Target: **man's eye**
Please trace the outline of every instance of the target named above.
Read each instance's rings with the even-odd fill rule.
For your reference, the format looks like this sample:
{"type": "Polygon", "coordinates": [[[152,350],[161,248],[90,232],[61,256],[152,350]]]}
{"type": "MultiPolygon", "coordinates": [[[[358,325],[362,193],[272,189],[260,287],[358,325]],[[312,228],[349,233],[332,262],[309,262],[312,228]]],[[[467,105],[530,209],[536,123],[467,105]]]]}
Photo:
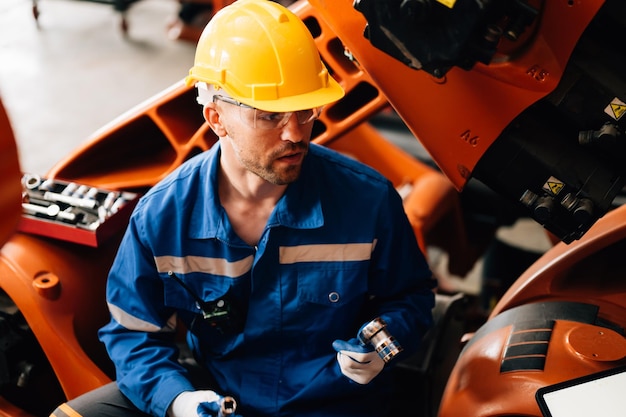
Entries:
{"type": "Polygon", "coordinates": [[[282,120],[283,114],[284,113],[268,112],[258,112],[257,114],[257,118],[261,120],[269,121],[273,121],[282,120]]]}

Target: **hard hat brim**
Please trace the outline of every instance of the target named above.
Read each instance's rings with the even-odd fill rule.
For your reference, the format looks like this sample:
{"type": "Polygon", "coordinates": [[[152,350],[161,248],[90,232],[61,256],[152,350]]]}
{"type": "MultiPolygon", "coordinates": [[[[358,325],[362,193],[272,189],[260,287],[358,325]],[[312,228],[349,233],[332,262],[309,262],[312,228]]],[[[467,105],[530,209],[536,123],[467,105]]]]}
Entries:
{"type": "MultiPolygon", "coordinates": [[[[273,112],[285,112],[296,111],[320,107],[330,104],[339,100],[344,97],[345,93],[342,87],[331,77],[329,77],[328,86],[314,91],[299,95],[283,97],[273,100],[256,100],[252,98],[238,98],[238,100],[247,105],[261,110],[273,112]]],[[[224,88],[226,92],[230,94],[227,88],[224,88]]]]}

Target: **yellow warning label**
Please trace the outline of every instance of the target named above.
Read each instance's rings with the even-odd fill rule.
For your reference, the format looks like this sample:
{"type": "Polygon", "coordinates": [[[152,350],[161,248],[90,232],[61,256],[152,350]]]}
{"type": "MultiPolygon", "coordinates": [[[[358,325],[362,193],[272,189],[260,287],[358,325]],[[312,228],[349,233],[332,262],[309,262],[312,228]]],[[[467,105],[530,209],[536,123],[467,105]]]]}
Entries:
{"type": "Polygon", "coordinates": [[[449,8],[453,8],[456,2],[456,0],[436,0],[440,3],[449,8]]]}
{"type": "Polygon", "coordinates": [[[623,115],[626,111],[626,105],[614,104],[610,104],[611,108],[614,114],[616,119],[619,120],[623,115]]]}
{"type": "Polygon", "coordinates": [[[562,183],[552,182],[548,182],[547,185],[552,193],[556,195],[558,195],[563,188],[564,184],[562,183]]]}
{"type": "Polygon", "coordinates": [[[550,177],[546,182],[543,187],[543,189],[553,194],[553,195],[557,195],[561,192],[564,187],[564,183],[554,177],[550,177]]]}
{"type": "Polygon", "coordinates": [[[614,98],[605,109],[605,113],[616,120],[619,120],[626,112],[626,104],[617,98],[614,98]]]}

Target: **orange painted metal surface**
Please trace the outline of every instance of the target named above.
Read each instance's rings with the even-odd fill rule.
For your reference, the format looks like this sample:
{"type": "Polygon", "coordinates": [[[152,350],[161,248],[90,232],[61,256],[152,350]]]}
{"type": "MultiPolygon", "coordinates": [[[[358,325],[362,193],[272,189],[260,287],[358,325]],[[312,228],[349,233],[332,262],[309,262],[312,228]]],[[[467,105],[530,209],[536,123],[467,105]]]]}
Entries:
{"type": "Polygon", "coordinates": [[[21,211],[21,186],[20,182],[21,176],[17,148],[10,121],[1,101],[0,102],[0,207],[0,247],[13,233],[17,225],[21,211]]]}
{"type": "Polygon", "coordinates": [[[514,331],[512,325],[496,329],[481,337],[466,351],[461,355],[449,380],[440,406],[439,417],[464,416],[482,417],[503,416],[526,416],[541,417],[542,414],[535,400],[535,393],[539,388],[625,364],[624,355],[616,355],[611,360],[583,357],[572,347],[568,339],[577,332],[582,332],[611,334],[611,337],[620,339],[621,352],[624,353],[623,336],[605,328],[561,319],[552,327],[549,345],[547,349],[545,367],[540,370],[533,369],[502,372],[501,363],[514,331]]]}
{"type": "MultiPolygon", "coordinates": [[[[626,282],[623,278],[626,269],[623,264],[623,249],[626,244],[626,207],[620,206],[600,219],[580,240],[568,245],[561,243],[557,244],[521,275],[517,281],[507,291],[491,313],[493,317],[511,308],[522,304],[550,298],[585,300],[624,307],[626,303],[626,282]]],[[[613,314],[607,315],[610,320],[626,324],[626,316],[613,314]]]]}
{"type": "Polygon", "coordinates": [[[620,206],[600,219],[580,240],[570,244],[559,243],[552,248],[518,278],[496,305],[487,324],[500,320],[508,314],[515,314],[521,308],[549,302],[570,302],[591,305],[598,309],[597,318],[599,324],[578,323],[571,320],[557,320],[551,335],[543,369],[501,373],[500,367],[512,332],[512,326],[486,330],[472,338],[461,355],[450,376],[440,407],[440,417],[520,415],[538,417],[542,416],[535,400],[535,393],[538,388],[626,364],[626,337],[609,327],[626,328],[626,267],[623,262],[623,254],[626,249],[626,206],[620,206]]]}
{"type": "Polygon", "coordinates": [[[37,338],[56,374],[61,386],[68,397],[73,397],[110,381],[113,374],[102,346],[97,339],[97,329],[109,320],[103,295],[106,275],[116,247],[115,243],[97,250],[90,247],[17,233],[0,251],[0,286],[19,308],[37,338]]]}
{"type": "Polygon", "coordinates": [[[531,42],[505,56],[494,57],[496,63],[486,66],[479,64],[470,72],[454,67],[442,80],[412,69],[375,48],[362,35],[366,22],[362,15],[353,8],[351,1],[310,0],[311,4],[343,42],[356,61],[369,75],[391,103],[413,133],[425,146],[441,169],[459,190],[463,189],[479,159],[507,125],[527,107],[552,91],[560,80],[570,54],[580,34],[604,1],[578,2],[574,8],[566,1],[545,1],[542,19],[531,42]],[[567,30],[550,22],[567,21],[567,30]]]}

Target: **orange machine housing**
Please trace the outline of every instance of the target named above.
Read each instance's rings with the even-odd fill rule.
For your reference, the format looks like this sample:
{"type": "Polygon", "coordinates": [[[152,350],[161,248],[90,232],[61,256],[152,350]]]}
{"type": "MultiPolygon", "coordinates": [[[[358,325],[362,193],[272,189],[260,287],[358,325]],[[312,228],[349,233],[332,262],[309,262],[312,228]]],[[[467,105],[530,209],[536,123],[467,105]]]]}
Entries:
{"type": "Polygon", "coordinates": [[[0,183],[0,217],[2,220],[0,223],[0,247],[14,233],[21,211],[21,187],[20,183],[21,175],[18,154],[15,140],[9,119],[3,106],[0,100],[0,177],[2,180],[0,183]]]}
{"type": "Polygon", "coordinates": [[[516,415],[542,417],[534,394],[539,388],[626,364],[626,340],[623,330],[626,326],[626,282],[623,278],[625,271],[622,254],[626,246],[626,206],[614,210],[598,221],[582,239],[569,245],[560,243],[550,250],[525,272],[507,292],[496,306],[486,324],[471,336],[451,374],[441,402],[439,416],[444,417],[460,416],[487,417],[516,415]]]}

